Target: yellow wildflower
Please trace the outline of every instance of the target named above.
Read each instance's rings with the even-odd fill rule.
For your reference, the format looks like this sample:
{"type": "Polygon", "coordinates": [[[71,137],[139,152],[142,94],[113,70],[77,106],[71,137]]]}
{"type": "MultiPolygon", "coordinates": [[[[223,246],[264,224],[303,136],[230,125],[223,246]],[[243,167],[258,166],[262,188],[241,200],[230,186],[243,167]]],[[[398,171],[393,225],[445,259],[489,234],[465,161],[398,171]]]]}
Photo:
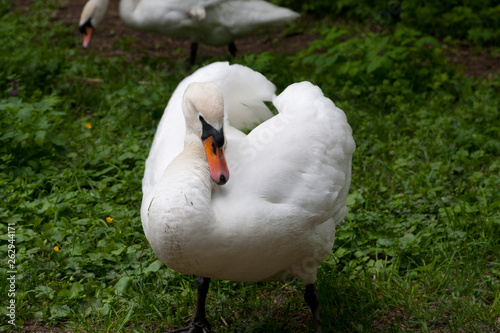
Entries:
{"type": "Polygon", "coordinates": [[[53,250],[57,252],[59,251],[59,247],[57,245],[53,247],[53,250]]]}
{"type": "Polygon", "coordinates": [[[106,222],[110,223],[111,222],[113,221],[113,218],[108,216],[107,218],[106,216],[106,222]]]}
{"type": "Polygon", "coordinates": [[[92,128],[92,124],[90,123],[86,123],[85,126],[85,128],[90,129],[92,128]]]}

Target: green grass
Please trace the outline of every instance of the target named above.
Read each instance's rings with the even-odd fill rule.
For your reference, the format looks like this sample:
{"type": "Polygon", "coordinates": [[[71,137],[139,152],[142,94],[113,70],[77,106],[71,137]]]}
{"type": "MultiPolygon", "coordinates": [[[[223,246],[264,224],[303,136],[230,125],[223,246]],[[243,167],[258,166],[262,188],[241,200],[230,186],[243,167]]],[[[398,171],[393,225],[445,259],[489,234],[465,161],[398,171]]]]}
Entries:
{"type": "MultiPolygon", "coordinates": [[[[354,25],[323,27],[321,36],[309,48],[288,56],[266,52],[241,56],[233,60],[263,73],[282,90],[293,81],[308,80],[318,85],[347,114],[357,145],[353,163],[352,187],[348,200],[350,211],[344,223],[339,226],[333,251],[320,268],[318,278],[324,332],[493,332],[500,329],[500,135],[499,119],[500,92],[499,75],[468,79],[446,62],[439,39],[398,22],[379,33],[363,32],[354,25]]],[[[158,262],[143,234],[140,220],[141,184],[144,165],[157,124],[172,91],[187,74],[181,62],[143,57],[132,63],[117,57],[108,58],[94,50],[81,53],[72,28],[50,20],[50,11],[43,1],[35,1],[31,14],[15,13],[4,0],[0,2],[0,36],[7,36],[0,45],[0,187],[0,269],[2,281],[7,281],[9,245],[15,245],[16,293],[16,328],[7,322],[9,284],[0,282],[1,331],[29,331],[33,325],[79,332],[160,332],[189,323],[194,309],[196,291],[193,277],[180,275],[158,262]],[[15,243],[9,242],[8,223],[15,224],[15,243]]],[[[311,332],[312,321],[302,295],[304,286],[295,280],[278,283],[240,283],[213,280],[209,294],[207,314],[215,332],[311,332]]]]}

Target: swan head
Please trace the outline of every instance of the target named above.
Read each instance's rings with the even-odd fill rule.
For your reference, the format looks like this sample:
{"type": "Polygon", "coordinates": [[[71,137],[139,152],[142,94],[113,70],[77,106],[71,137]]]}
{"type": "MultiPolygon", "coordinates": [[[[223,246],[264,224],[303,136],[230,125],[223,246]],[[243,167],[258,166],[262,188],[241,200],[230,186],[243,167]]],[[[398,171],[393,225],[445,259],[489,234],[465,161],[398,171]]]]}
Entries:
{"type": "Polygon", "coordinates": [[[209,82],[196,82],[190,84],[185,91],[183,99],[183,110],[186,122],[186,135],[194,135],[203,145],[207,159],[211,177],[217,184],[222,185],[228,181],[229,177],[229,173],[224,154],[226,143],[224,132],[224,103],[223,94],[216,84],[209,82]]]}
{"type": "Polygon", "coordinates": [[[91,38],[93,31],[100,23],[104,17],[107,7],[109,3],[109,0],[89,0],[85,5],[82,11],[79,24],[79,31],[84,34],[83,47],[86,48],[89,46],[91,38]]]}

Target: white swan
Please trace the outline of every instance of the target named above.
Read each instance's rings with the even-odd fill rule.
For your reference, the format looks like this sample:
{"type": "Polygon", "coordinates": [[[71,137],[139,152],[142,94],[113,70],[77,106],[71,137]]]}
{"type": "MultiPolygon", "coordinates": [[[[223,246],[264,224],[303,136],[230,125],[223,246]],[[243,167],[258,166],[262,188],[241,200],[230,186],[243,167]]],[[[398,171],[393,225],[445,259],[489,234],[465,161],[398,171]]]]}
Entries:
{"type": "MultiPolygon", "coordinates": [[[[121,18],[127,26],[137,30],[155,32],[182,39],[191,40],[191,63],[194,63],[198,42],[214,46],[229,45],[230,52],[235,56],[236,48],[233,40],[252,34],[256,30],[271,25],[279,24],[298,18],[299,14],[288,9],[260,0],[247,1],[243,0],[121,0],[119,10],[121,18]]],[[[80,31],[85,34],[83,46],[88,48],[93,29],[97,27],[104,17],[109,0],[89,0],[82,11],[79,26],[80,31]]]]}
{"type": "Polygon", "coordinates": [[[355,145],[345,114],[315,86],[308,82],[295,83],[278,96],[274,96],[275,86],[260,74],[244,66],[214,63],[200,69],[180,83],[170,99],[160,123],[145,168],[141,217],[145,234],[155,253],[167,266],[181,273],[198,275],[199,300],[193,323],[187,329],[203,331],[201,327],[208,324],[204,315],[204,304],[210,278],[248,282],[281,280],[293,276],[306,283],[305,298],[312,310],[316,326],[316,332],[320,332],[317,291],[314,285],[318,266],[330,252],[333,245],[336,226],[343,220],[347,212],[346,201],[351,179],[351,160],[355,145]],[[280,113],[274,116],[262,101],[271,101],[280,113]],[[248,127],[266,120],[246,135],[236,128],[248,127]]]}

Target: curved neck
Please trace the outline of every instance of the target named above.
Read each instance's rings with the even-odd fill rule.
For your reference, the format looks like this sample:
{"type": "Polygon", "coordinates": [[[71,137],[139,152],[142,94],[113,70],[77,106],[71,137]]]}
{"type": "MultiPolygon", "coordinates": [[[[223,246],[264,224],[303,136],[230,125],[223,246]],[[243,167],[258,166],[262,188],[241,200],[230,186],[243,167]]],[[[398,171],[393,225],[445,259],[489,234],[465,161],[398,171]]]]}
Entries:
{"type": "Polygon", "coordinates": [[[91,25],[95,28],[99,26],[103,19],[108,8],[109,0],[89,0],[85,5],[82,11],[80,19],[79,25],[85,24],[88,19],[91,19],[91,25]]]}
{"type": "Polygon", "coordinates": [[[121,0],[120,2],[119,9],[119,13],[121,18],[127,26],[139,28],[140,26],[140,22],[137,22],[134,18],[133,14],[137,6],[141,0],[121,0]]]}
{"type": "Polygon", "coordinates": [[[191,192],[196,192],[200,199],[203,197],[207,204],[211,201],[211,194],[215,183],[211,179],[205,152],[199,138],[194,135],[186,134],[184,146],[184,150],[172,161],[166,169],[161,182],[165,185],[167,190],[175,192],[181,189],[184,193],[191,192]]]}

